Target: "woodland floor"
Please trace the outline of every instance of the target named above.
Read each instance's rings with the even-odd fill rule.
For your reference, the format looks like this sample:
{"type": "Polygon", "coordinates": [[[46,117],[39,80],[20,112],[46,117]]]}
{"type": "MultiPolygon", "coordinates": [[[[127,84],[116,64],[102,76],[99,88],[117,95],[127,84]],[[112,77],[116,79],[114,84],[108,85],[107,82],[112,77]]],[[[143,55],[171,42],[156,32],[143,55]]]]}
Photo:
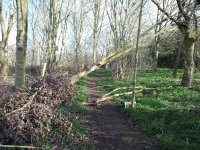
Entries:
{"type": "MultiPolygon", "coordinates": [[[[89,106],[89,112],[84,121],[87,127],[87,131],[86,131],[90,139],[90,140],[94,141],[97,145],[98,149],[103,150],[135,150],[152,149],[154,150],[159,149],[155,141],[151,137],[146,135],[142,133],[135,127],[133,122],[119,112],[117,107],[112,103],[111,102],[107,102],[98,107],[94,106],[89,106]]],[[[98,80],[104,75],[101,72],[92,77],[88,82],[88,93],[89,97],[88,99],[88,103],[95,103],[95,102],[101,95],[97,90],[96,84],[98,80]]]]}

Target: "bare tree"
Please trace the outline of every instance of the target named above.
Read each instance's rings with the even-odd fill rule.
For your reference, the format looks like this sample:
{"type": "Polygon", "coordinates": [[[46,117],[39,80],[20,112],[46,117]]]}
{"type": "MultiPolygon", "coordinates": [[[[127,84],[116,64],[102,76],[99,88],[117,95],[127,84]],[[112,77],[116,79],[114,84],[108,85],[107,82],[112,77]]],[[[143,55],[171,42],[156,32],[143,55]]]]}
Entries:
{"type": "Polygon", "coordinates": [[[25,74],[26,58],[27,42],[27,38],[28,20],[28,0],[16,0],[17,8],[17,36],[16,53],[16,58],[15,75],[15,87],[20,88],[24,86],[25,82],[25,74]]]}
{"type": "Polygon", "coordinates": [[[192,23],[197,21],[195,13],[195,8],[191,1],[180,0],[176,0],[176,5],[178,9],[178,15],[174,16],[170,15],[167,11],[160,6],[157,1],[153,0],[152,1],[157,7],[157,8],[165,14],[178,28],[184,36],[184,44],[183,46],[185,50],[184,53],[184,73],[182,79],[181,85],[185,87],[191,87],[192,85],[192,80],[194,69],[194,46],[197,39],[196,32],[196,28],[198,27],[192,27],[197,23],[192,23]]]}
{"type": "MultiPolygon", "coordinates": [[[[137,20],[135,14],[137,7],[135,7],[136,5],[135,1],[127,0],[122,0],[118,1],[116,0],[112,0],[110,3],[111,7],[110,5],[111,10],[107,9],[107,15],[109,20],[110,26],[113,36],[114,49],[115,51],[120,47],[127,44],[132,38],[131,36],[132,36],[135,31],[134,29],[136,21],[137,20]]],[[[125,62],[126,64],[125,56],[120,56],[122,57],[115,61],[114,61],[111,63],[112,73],[114,79],[123,79],[125,75],[124,76],[125,68],[125,62]]]]}
{"type": "MultiPolygon", "coordinates": [[[[153,66],[154,70],[157,70],[158,65],[159,51],[159,42],[161,37],[159,36],[161,35],[157,35],[156,37],[155,35],[155,48],[153,56],[153,66]]],[[[157,10],[156,24],[160,21],[164,19],[164,13],[158,9],[157,10]]],[[[170,6],[168,4],[169,0],[159,0],[159,4],[161,4],[164,10],[165,9],[170,6]]],[[[163,28],[163,24],[164,23],[160,24],[156,27],[155,32],[155,34],[159,33],[162,29],[163,28]]],[[[166,24],[165,22],[164,27],[166,24]]]]}
{"type": "Polygon", "coordinates": [[[138,51],[139,45],[140,35],[141,27],[142,19],[144,0],[141,0],[140,9],[139,18],[139,22],[137,36],[136,47],[134,59],[134,66],[133,81],[133,85],[132,96],[133,94],[132,103],[132,107],[134,107],[136,103],[136,89],[137,75],[138,59],[138,51]]]}
{"type": "Polygon", "coordinates": [[[86,18],[86,15],[87,13],[84,7],[85,3],[85,1],[83,0],[81,0],[80,12],[78,11],[77,10],[77,2],[78,1],[74,0],[74,10],[72,26],[73,26],[74,41],[75,43],[74,42],[75,50],[74,48],[75,56],[75,61],[76,71],[78,71],[79,72],[81,68],[81,59],[80,61],[82,53],[81,46],[81,41],[83,37],[82,38],[83,34],[83,25],[85,24],[83,24],[86,18]]]}
{"type": "Polygon", "coordinates": [[[4,79],[7,79],[8,73],[8,62],[7,53],[5,49],[7,45],[8,41],[9,35],[11,31],[13,24],[14,13],[10,13],[8,23],[7,28],[6,30],[6,25],[5,20],[3,14],[3,4],[2,0],[0,0],[0,18],[1,34],[2,40],[0,42],[0,63],[2,67],[2,74],[4,79]]]}
{"type": "Polygon", "coordinates": [[[97,51],[98,43],[99,35],[101,31],[103,20],[104,13],[105,7],[104,10],[102,10],[101,9],[102,1],[100,0],[93,0],[94,8],[93,15],[94,13],[94,18],[93,33],[93,64],[96,64],[97,62],[97,51]],[[101,11],[102,11],[102,17],[101,15],[101,11]]]}

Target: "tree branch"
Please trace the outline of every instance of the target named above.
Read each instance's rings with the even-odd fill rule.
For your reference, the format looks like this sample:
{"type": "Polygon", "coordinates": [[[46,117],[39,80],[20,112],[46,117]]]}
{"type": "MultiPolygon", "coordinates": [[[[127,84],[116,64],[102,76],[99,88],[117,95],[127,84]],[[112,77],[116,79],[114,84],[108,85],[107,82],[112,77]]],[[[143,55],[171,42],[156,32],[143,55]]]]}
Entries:
{"type": "Polygon", "coordinates": [[[15,110],[13,110],[13,111],[6,114],[3,116],[7,117],[18,112],[20,112],[26,109],[26,108],[31,106],[34,101],[34,99],[37,95],[40,90],[41,90],[43,86],[42,86],[38,89],[39,90],[34,93],[33,94],[30,98],[30,100],[25,104],[24,105],[24,106],[15,110]]]}
{"type": "Polygon", "coordinates": [[[176,0],[179,10],[179,11],[183,16],[186,22],[187,20],[187,23],[190,19],[188,15],[187,17],[187,14],[185,12],[183,7],[182,6],[181,0],[176,0]]]}
{"type": "MultiPolygon", "coordinates": [[[[98,69],[102,66],[108,64],[117,58],[119,58],[121,56],[126,54],[135,49],[135,46],[131,45],[137,40],[135,38],[134,40],[128,43],[122,47],[119,48],[108,56],[108,57],[103,58],[99,63],[99,64],[96,65],[91,67],[89,70],[85,71],[82,72],[76,75],[72,76],[71,80],[71,84],[74,84],[75,83],[80,79],[93,71],[97,70],[98,69]]],[[[159,25],[163,23],[163,22],[167,21],[167,18],[165,18],[156,24],[150,27],[140,35],[140,38],[142,38],[150,34],[150,32],[156,28],[158,24],[159,25]]],[[[164,30],[161,31],[163,32],[160,32],[154,35],[155,36],[156,36],[163,33],[164,30]]],[[[67,71],[65,74],[64,72],[64,75],[68,73],[67,71]]],[[[139,47],[142,48],[147,48],[145,47],[139,47]]]]}
{"type": "Polygon", "coordinates": [[[151,0],[157,7],[160,11],[161,11],[173,22],[178,26],[180,25],[179,22],[178,22],[167,12],[162,8],[161,7],[155,0],[151,0]]]}

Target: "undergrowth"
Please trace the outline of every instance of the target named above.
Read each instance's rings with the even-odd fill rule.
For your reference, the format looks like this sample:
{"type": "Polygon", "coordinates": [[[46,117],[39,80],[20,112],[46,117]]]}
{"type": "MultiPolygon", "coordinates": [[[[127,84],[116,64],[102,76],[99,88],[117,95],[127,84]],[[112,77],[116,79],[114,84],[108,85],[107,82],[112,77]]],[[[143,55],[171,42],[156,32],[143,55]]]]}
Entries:
{"type": "MultiPolygon", "coordinates": [[[[153,135],[157,138],[160,143],[162,149],[171,150],[194,150],[199,149],[200,145],[200,93],[195,89],[199,89],[198,84],[194,82],[194,88],[190,89],[179,86],[180,84],[182,74],[182,70],[178,71],[178,79],[173,79],[171,75],[172,71],[168,69],[160,69],[156,72],[152,70],[143,69],[138,71],[138,80],[137,85],[156,89],[146,95],[137,94],[137,103],[135,108],[122,109],[122,112],[128,116],[133,119],[134,123],[144,132],[149,133],[153,135]]],[[[98,83],[98,89],[103,93],[107,93],[119,87],[131,87],[133,83],[129,79],[121,81],[114,82],[111,76],[111,72],[109,69],[105,70],[102,69],[101,72],[104,72],[104,77],[98,83]]],[[[119,98],[115,98],[115,102],[120,105],[120,101],[131,101],[131,95],[129,96],[123,96],[119,98]]],[[[200,78],[200,74],[196,73],[194,76],[196,79],[200,78]]],[[[126,90],[121,90],[117,93],[124,92],[126,90]]]]}
{"type": "MultiPolygon", "coordinates": [[[[64,148],[66,148],[76,150],[80,149],[84,150],[89,149],[93,149],[95,148],[95,144],[92,142],[85,140],[84,140],[87,136],[85,132],[86,128],[86,126],[82,122],[80,118],[88,113],[88,111],[87,107],[81,104],[83,102],[87,100],[88,99],[87,90],[87,83],[89,79],[89,76],[86,76],[86,77],[82,79],[75,83],[74,87],[77,93],[77,94],[72,97],[71,102],[68,106],[61,106],[59,109],[61,115],[66,117],[70,120],[71,124],[71,129],[72,129],[70,137],[72,138],[70,140],[68,135],[68,137],[64,137],[66,135],[63,135],[63,137],[62,141],[59,141],[60,144],[59,147],[64,148]]],[[[42,140],[38,142],[38,145],[42,145],[42,148],[47,150],[52,148],[53,146],[51,142],[51,136],[55,134],[57,130],[64,130],[58,127],[60,126],[54,126],[54,127],[50,133],[42,140]]]]}
{"type": "Polygon", "coordinates": [[[72,124],[73,136],[78,140],[74,141],[76,142],[70,143],[70,148],[74,150],[79,150],[77,149],[86,150],[90,149],[91,150],[96,149],[96,144],[93,142],[87,139],[87,135],[85,132],[87,127],[85,125],[81,120],[80,118],[87,114],[88,113],[88,109],[87,106],[81,104],[84,102],[88,99],[87,89],[88,81],[92,75],[93,77],[95,73],[93,72],[77,82],[76,82],[74,86],[78,94],[76,96],[72,97],[72,103],[67,108],[63,108],[64,113],[71,118],[72,122],[72,124]]]}

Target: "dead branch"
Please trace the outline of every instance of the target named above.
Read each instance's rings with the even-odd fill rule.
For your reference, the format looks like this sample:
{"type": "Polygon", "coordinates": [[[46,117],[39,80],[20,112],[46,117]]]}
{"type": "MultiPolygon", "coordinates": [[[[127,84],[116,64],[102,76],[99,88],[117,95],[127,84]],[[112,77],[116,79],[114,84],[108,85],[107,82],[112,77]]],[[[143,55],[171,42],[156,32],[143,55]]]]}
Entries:
{"type": "Polygon", "coordinates": [[[0,144],[0,147],[5,148],[13,148],[26,149],[41,149],[43,148],[39,148],[37,147],[38,148],[31,146],[25,146],[11,145],[4,145],[0,144]]]}
{"type": "Polygon", "coordinates": [[[96,103],[94,102],[83,102],[80,104],[87,106],[96,106],[96,103]]]}
{"type": "Polygon", "coordinates": [[[101,86],[96,86],[99,87],[115,87],[115,85],[99,85],[101,86]]]}
{"type": "Polygon", "coordinates": [[[30,98],[28,102],[24,105],[23,106],[23,107],[17,109],[12,111],[13,112],[10,112],[6,114],[5,113],[5,117],[7,117],[18,112],[20,112],[26,109],[26,108],[31,106],[34,101],[34,99],[37,95],[40,90],[41,92],[41,90],[43,86],[42,86],[38,89],[39,90],[34,93],[33,94],[30,98]]]}
{"type": "MultiPolygon", "coordinates": [[[[122,90],[133,88],[131,87],[121,87],[123,88],[119,88],[115,89],[112,91],[104,95],[99,99],[96,102],[97,107],[100,103],[110,100],[111,100],[117,97],[128,95],[131,95],[132,93],[133,92],[129,92],[117,94],[112,94],[115,92],[119,90],[120,90],[124,89],[122,90]]],[[[173,87],[171,86],[163,88],[148,88],[141,86],[135,88],[137,89],[136,93],[142,93],[143,95],[147,95],[153,91],[154,90],[160,91],[169,89],[173,89],[173,87]]]]}
{"type": "MultiPolygon", "coordinates": [[[[122,88],[117,88],[110,92],[104,95],[103,97],[107,97],[117,91],[120,90],[132,89],[132,87],[120,87],[122,88]]],[[[140,87],[136,87],[136,89],[144,89],[144,87],[142,86],[138,86],[140,87]]]]}
{"type": "MultiPolygon", "coordinates": [[[[96,105],[99,106],[99,104],[106,101],[111,100],[117,97],[128,95],[131,95],[133,93],[131,92],[127,92],[125,93],[115,94],[110,96],[106,96],[101,98],[96,101],[96,105]]],[[[143,91],[142,89],[137,91],[135,92],[138,93],[139,93],[143,91]]]]}

